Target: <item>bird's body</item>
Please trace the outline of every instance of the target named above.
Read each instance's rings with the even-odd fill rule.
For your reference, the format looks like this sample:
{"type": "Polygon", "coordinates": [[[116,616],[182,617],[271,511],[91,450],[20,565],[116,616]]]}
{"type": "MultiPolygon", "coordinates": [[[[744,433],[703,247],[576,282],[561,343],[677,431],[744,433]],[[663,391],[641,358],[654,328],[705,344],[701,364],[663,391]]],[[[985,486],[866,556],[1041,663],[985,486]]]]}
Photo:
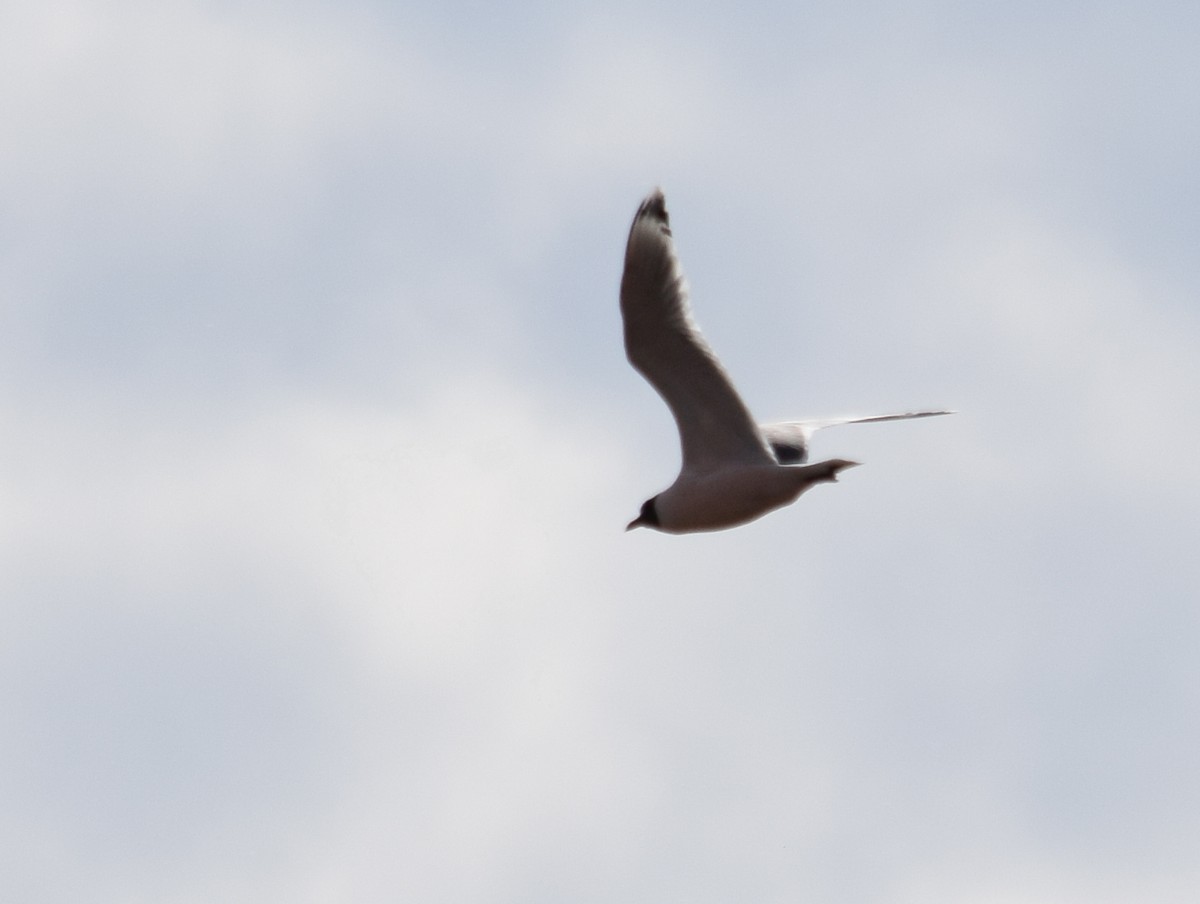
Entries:
{"type": "Polygon", "coordinates": [[[721,530],[747,523],[769,512],[794,502],[806,489],[818,482],[836,480],[837,472],[857,463],[844,460],[833,460],[812,465],[796,466],[781,466],[772,462],[729,466],[702,472],[683,471],[671,487],[652,500],[657,523],[647,525],[672,533],[721,530]]]}
{"type": "Polygon", "coordinates": [[[675,251],[663,194],[657,190],[645,199],[634,218],[627,244],[620,296],[626,352],[631,364],[654,386],[672,411],[679,429],[683,459],[680,474],[670,488],[647,501],[629,527],[646,526],[672,533],[719,530],[743,524],[790,503],[815,483],[836,481],[839,472],[858,463],[838,458],[806,466],[808,440],[815,430],[835,424],[920,417],[949,413],[937,411],[791,422],[759,427],[691,318],[683,276],[675,251]]]}

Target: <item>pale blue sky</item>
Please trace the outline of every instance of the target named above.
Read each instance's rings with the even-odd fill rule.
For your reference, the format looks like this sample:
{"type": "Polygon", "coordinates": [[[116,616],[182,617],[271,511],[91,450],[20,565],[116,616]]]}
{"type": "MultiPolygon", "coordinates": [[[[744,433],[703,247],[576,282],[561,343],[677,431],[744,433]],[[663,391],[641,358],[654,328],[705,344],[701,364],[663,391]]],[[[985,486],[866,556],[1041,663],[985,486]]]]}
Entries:
{"type": "Polygon", "coordinates": [[[1200,12],[1181,4],[650,5],[646,4],[8,3],[0,20],[0,672],[0,899],[27,902],[547,902],[792,902],[949,904],[1191,902],[1200,883],[1200,674],[1199,447],[1200,12]],[[678,447],[666,408],[624,361],[616,296],[626,228],[642,195],[663,185],[701,326],[762,420],[949,405],[956,418],[829,430],[813,452],[866,463],[791,507],[735,532],[681,538],[621,530],[643,501],[673,479],[678,447]]]}

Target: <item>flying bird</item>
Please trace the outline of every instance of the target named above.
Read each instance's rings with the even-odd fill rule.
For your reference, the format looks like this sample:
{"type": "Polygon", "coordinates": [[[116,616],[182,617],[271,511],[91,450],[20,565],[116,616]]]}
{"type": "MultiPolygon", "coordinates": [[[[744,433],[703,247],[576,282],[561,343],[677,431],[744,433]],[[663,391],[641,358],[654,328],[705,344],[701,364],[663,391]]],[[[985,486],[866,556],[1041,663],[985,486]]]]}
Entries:
{"type": "Polygon", "coordinates": [[[941,409],[861,417],[830,418],[758,425],[692,319],[684,277],[676,254],[663,193],[657,189],[643,201],[634,218],[628,238],[620,294],[626,353],[631,365],[646,378],[667,404],[676,420],[682,448],[682,467],[671,487],[646,501],[626,530],[642,526],[676,534],[720,530],[742,525],[793,502],[814,484],[837,481],[838,473],[859,463],[839,458],[806,465],[810,436],[818,429],[834,425],[926,417],[952,413],[941,409]]]}

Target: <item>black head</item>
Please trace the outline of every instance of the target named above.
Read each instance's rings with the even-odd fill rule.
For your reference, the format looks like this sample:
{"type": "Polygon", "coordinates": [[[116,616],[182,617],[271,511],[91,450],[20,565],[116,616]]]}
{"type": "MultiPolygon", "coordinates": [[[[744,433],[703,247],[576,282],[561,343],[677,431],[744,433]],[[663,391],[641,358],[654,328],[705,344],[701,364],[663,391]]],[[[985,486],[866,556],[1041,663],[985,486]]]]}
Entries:
{"type": "Polygon", "coordinates": [[[656,504],[657,496],[655,496],[643,503],[638,517],[629,523],[626,528],[627,531],[637,527],[645,527],[660,528],[660,522],[656,504]]]}

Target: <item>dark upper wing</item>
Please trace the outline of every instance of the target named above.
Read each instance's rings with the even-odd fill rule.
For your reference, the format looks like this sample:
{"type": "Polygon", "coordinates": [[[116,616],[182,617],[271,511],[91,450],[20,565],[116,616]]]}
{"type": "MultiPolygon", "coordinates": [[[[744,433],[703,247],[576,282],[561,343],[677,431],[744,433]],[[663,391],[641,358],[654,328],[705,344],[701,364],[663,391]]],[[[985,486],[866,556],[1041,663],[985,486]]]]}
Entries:
{"type": "Polygon", "coordinates": [[[645,199],[634,218],[627,244],[620,296],[626,352],[631,364],[651,383],[671,409],[680,432],[684,469],[708,469],[733,461],[774,461],[744,403],[693,322],[682,272],[675,252],[663,194],[658,189],[645,199]]]}
{"type": "Polygon", "coordinates": [[[788,422],[765,425],[761,425],[759,429],[778,462],[783,465],[794,464],[802,464],[807,461],[809,441],[814,428],[805,422],[788,422]]]}

